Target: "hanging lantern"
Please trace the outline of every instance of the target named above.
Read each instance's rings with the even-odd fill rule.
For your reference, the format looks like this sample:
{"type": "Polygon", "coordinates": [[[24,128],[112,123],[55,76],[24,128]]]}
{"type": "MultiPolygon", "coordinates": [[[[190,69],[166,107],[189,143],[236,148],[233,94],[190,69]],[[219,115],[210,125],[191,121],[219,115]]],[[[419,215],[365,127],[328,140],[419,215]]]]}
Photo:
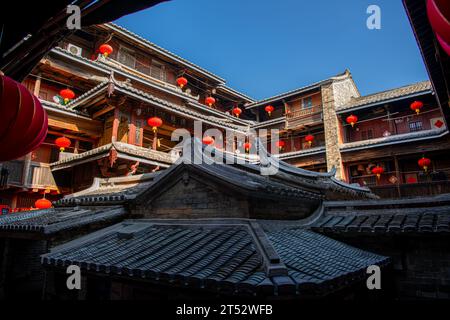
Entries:
{"type": "Polygon", "coordinates": [[[188,80],[184,77],[178,77],[176,81],[178,85],[181,89],[188,83],[188,80]]]}
{"type": "Polygon", "coordinates": [[[438,37],[445,43],[450,44],[450,3],[445,0],[427,0],[426,6],[427,8],[427,13],[430,24],[437,37],[438,37]]]}
{"type": "Polygon", "coordinates": [[[278,147],[281,152],[285,146],[285,141],[280,140],[276,142],[276,146],[278,147]]]}
{"type": "Polygon", "coordinates": [[[110,45],[106,44],[102,44],[99,48],[100,53],[106,58],[107,57],[113,52],[113,48],[110,45]]]}
{"type": "Polygon", "coordinates": [[[420,109],[423,107],[423,103],[420,101],[415,101],[413,102],[412,102],[410,106],[411,110],[415,111],[418,115],[420,113],[420,109]]]}
{"type": "Polygon", "coordinates": [[[153,132],[155,132],[156,134],[157,129],[162,126],[163,122],[159,117],[152,117],[147,120],[148,125],[151,127],[152,127],[153,132]]]}
{"type": "Polygon", "coordinates": [[[215,140],[210,136],[205,136],[202,141],[203,143],[203,144],[207,145],[211,145],[215,143],[215,140]]]}
{"type": "Polygon", "coordinates": [[[66,104],[71,100],[75,98],[75,94],[72,90],[68,89],[64,89],[60,91],[60,96],[64,99],[64,103],[66,104]]]}
{"type": "Polygon", "coordinates": [[[311,146],[314,140],[314,136],[312,135],[308,135],[305,137],[305,141],[308,142],[309,146],[311,146]]]}
{"type": "Polygon", "coordinates": [[[274,111],[274,107],[270,105],[269,105],[265,107],[265,110],[268,114],[270,118],[272,112],[274,111]]]}
{"type": "Polygon", "coordinates": [[[71,143],[70,139],[69,139],[65,137],[60,137],[55,140],[55,144],[59,147],[61,152],[64,152],[65,148],[66,148],[70,147],[71,143]]]}
{"type": "Polygon", "coordinates": [[[423,169],[426,173],[431,163],[431,160],[428,158],[422,157],[422,158],[418,160],[418,164],[422,169],[423,167],[423,169]]]}
{"type": "Polygon", "coordinates": [[[372,173],[376,175],[379,180],[381,176],[381,174],[385,173],[384,172],[384,169],[382,167],[378,166],[377,166],[372,169],[372,173]]]}
{"type": "Polygon", "coordinates": [[[36,201],[35,202],[34,207],[38,209],[48,209],[52,207],[52,202],[48,200],[44,197],[45,198],[39,199],[36,201]]]}
{"type": "Polygon", "coordinates": [[[238,117],[239,117],[242,112],[242,111],[243,110],[238,107],[234,107],[232,111],[235,116],[238,117]]]}
{"type": "Polygon", "coordinates": [[[211,105],[214,105],[216,101],[215,98],[214,98],[210,96],[208,97],[207,97],[205,101],[208,106],[211,107],[213,106],[211,105]]]}
{"type": "Polygon", "coordinates": [[[27,88],[21,84],[8,77],[0,75],[0,112],[2,125],[0,127],[0,162],[16,159],[29,153],[37,148],[43,141],[47,135],[48,125],[48,119],[46,111],[43,108],[38,98],[31,94],[27,88]]]}
{"type": "Polygon", "coordinates": [[[352,114],[353,115],[351,115],[346,118],[346,122],[349,124],[353,127],[354,127],[354,126],[357,122],[358,121],[358,117],[352,114]]]}
{"type": "Polygon", "coordinates": [[[249,142],[245,142],[247,143],[243,143],[245,144],[243,145],[246,152],[248,153],[252,146],[253,145],[249,142]]]}

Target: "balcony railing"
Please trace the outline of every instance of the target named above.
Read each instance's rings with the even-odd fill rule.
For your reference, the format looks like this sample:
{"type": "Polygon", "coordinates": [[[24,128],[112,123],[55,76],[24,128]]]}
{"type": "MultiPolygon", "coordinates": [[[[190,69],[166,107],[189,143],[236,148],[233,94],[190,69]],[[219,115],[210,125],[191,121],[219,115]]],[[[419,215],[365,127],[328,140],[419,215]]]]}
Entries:
{"type": "Polygon", "coordinates": [[[30,165],[30,170],[26,184],[28,186],[33,188],[46,189],[57,189],[56,184],[49,166],[49,164],[32,162],[30,165]]]}
{"type": "Polygon", "coordinates": [[[446,168],[426,173],[422,171],[385,172],[378,178],[374,175],[369,175],[354,177],[350,179],[350,183],[357,183],[363,186],[367,186],[375,193],[384,198],[412,197],[416,196],[435,195],[450,192],[450,169],[446,168]]]}
{"type": "Polygon", "coordinates": [[[3,164],[3,167],[8,170],[8,177],[7,181],[6,186],[11,186],[28,188],[45,189],[51,189],[56,190],[57,188],[56,184],[50,169],[49,164],[43,163],[33,162],[29,162],[29,171],[27,176],[26,181],[24,181],[26,174],[26,162],[23,160],[13,160],[15,161],[10,161],[3,164]]]}
{"type": "Polygon", "coordinates": [[[286,129],[292,129],[304,126],[312,125],[320,123],[323,121],[323,116],[322,112],[323,110],[321,105],[317,105],[319,106],[314,106],[310,108],[293,111],[286,113],[286,129]]]}

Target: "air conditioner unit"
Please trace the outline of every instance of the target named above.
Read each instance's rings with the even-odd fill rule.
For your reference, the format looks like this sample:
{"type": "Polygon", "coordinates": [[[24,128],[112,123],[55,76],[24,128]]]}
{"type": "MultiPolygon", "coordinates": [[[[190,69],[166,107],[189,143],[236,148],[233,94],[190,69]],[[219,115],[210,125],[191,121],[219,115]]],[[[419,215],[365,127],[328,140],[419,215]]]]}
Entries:
{"type": "Polygon", "coordinates": [[[72,44],[68,44],[67,50],[74,55],[79,56],[81,57],[82,55],[82,48],[72,44]]]}

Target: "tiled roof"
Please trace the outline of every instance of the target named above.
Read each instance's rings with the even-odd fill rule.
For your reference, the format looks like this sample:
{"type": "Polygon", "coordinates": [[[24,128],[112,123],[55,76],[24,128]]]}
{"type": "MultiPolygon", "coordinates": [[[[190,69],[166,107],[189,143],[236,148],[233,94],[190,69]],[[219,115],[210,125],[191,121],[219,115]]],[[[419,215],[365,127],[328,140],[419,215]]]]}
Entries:
{"type": "Polygon", "coordinates": [[[224,113],[223,115],[224,119],[222,120],[216,117],[210,116],[188,108],[184,106],[172,103],[166,100],[157,97],[138,89],[116,82],[116,90],[124,90],[125,92],[134,93],[143,98],[151,101],[151,102],[160,104],[161,107],[166,107],[169,111],[174,112],[178,112],[183,115],[189,117],[193,119],[198,119],[202,120],[218,125],[228,128],[245,130],[247,128],[244,126],[239,126],[231,123],[226,119],[227,117],[224,113]]]}
{"type": "Polygon", "coordinates": [[[325,214],[319,221],[314,224],[313,230],[320,232],[327,233],[360,234],[379,234],[383,233],[394,234],[437,233],[443,233],[450,234],[450,195],[444,195],[435,197],[409,199],[368,201],[351,201],[333,202],[325,203],[325,214]]]}
{"type": "Polygon", "coordinates": [[[367,267],[374,264],[383,265],[388,262],[387,258],[354,248],[316,233],[303,229],[296,228],[277,231],[265,232],[257,223],[247,220],[212,220],[146,220],[126,221],[108,229],[55,248],[50,254],[44,255],[42,261],[44,265],[60,267],[71,264],[79,265],[84,270],[108,275],[151,280],[163,285],[167,284],[183,287],[192,287],[229,295],[261,295],[266,296],[301,295],[306,291],[318,294],[326,293],[330,289],[361,280],[367,267]]]}
{"type": "Polygon", "coordinates": [[[114,222],[125,216],[126,212],[124,208],[120,206],[114,206],[112,207],[98,207],[80,208],[76,207],[70,208],[54,208],[50,209],[16,213],[0,216],[0,231],[17,232],[29,232],[50,234],[75,228],[94,223],[107,222],[114,222]]]}
{"type": "Polygon", "coordinates": [[[325,151],[325,147],[312,147],[314,148],[310,148],[302,150],[289,152],[279,154],[274,156],[282,160],[301,157],[305,156],[309,156],[315,154],[324,153],[325,151]]]}
{"type": "Polygon", "coordinates": [[[340,147],[341,151],[350,151],[357,150],[361,148],[366,148],[370,146],[376,147],[381,145],[394,144],[429,139],[442,137],[444,135],[448,134],[448,131],[446,127],[443,127],[438,129],[424,130],[420,131],[394,135],[372,139],[364,140],[360,141],[341,144],[340,147]]]}
{"type": "Polygon", "coordinates": [[[152,49],[163,54],[169,58],[174,59],[207,75],[222,83],[226,82],[224,79],[201,67],[179,56],[172,52],[157,45],[142,37],[123,27],[113,23],[107,23],[104,25],[110,29],[119,31],[123,32],[130,37],[142,42],[152,49]]]}
{"type": "Polygon", "coordinates": [[[377,93],[352,99],[351,102],[336,109],[339,111],[349,111],[356,108],[385,102],[394,99],[411,96],[424,93],[428,93],[432,91],[431,83],[428,81],[421,82],[393,89],[377,93]]]}
{"type": "MultiPolygon", "coordinates": [[[[231,128],[236,128],[240,126],[230,123],[235,122],[241,123],[245,127],[249,125],[249,121],[237,118],[227,113],[218,111],[213,109],[207,108],[191,97],[183,93],[167,87],[163,87],[159,84],[151,83],[143,78],[138,78],[143,82],[151,86],[155,86],[162,90],[170,90],[171,93],[179,96],[184,99],[188,100],[188,103],[197,109],[211,113],[223,118],[223,120],[219,120],[222,124],[231,128]]],[[[114,71],[115,72],[122,73],[126,76],[133,77],[133,75],[123,69],[120,69],[113,64],[104,62],[100,60],[93,61],[82,57],[77,56],[62,48],[57,47],[52,50],[53,52],[66,54],[77,60],[100,67],[106,72],[114,71]]],[[[92,95],[93,96],[104,89],[104,85],[109,82],[102,82],[67,105],[68,107],[73,108],[77,107],[84,99],[92,95]]],[[[219,118],[212,116],[205,116],[203,117],[208,117],[213,120],[219,118]]],[[[183,112],[190,109],[180,106],[183,112]]],[[[195,115],[199,115],[201,113],[191,110],[195,115]]],[[[120,82],[114,82],[115,85],[120,85],[120,82]]],[[[124,85],[122,87],[130,88],[132,87],[124,85]]],[[[144,91],[138,90],[137,91],[145,93],[144,91]]],[[[170,103],[168,104],[172,105],[174,104],[170,103]]]]}
{"type": "Polygon", "coordinates": [[[170,154],[163,152],[141,147],[121,142],[115,142],[78,154],[74,154],[66,158],[50,164],[51,169],[54,170],[64,169],[68,166],[72,166],[76,163],[91,159],[98,159],[98,157],[103,157],[108,155],[110,151],[114,149],[118,152],[118,156],[120,159],[120,154],[127,154],[144,160],[148,160],[158,162],[162,165],[169,165],[173,163],[173,161],[170,154]]]}
{"type": "Polygon", "coordinates": [[[93,205],[116,204],[122,204],[133,199],[148,188],[154,181],[154,179],[162,172],[154,172],[156,173],[151,173],[121,177],[105,178],[94,178],[94,182],[90,188],[81,191],[67,196],[55,202],[54,205],[59,207],[66,206],[72,206],[81,205],[86,206],[93,205]]]}

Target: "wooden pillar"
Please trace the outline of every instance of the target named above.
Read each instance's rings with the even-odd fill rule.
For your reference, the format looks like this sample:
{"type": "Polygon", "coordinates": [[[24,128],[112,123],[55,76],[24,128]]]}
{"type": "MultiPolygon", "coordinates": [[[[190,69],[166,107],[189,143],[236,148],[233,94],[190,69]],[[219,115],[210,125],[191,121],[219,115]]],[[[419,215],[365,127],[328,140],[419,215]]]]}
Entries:
{"type": "Polygon", "coordinates": [[[139,141],[136,141],[136,120],[137,122],[136,116],[134,111],[132,109],[131,114],[131,122],[129,126],[128,139],[128,143],[131,144],[136,145],[134,144],[139,144],[139,141]]]}
{"type": "Polygon", "coordinates": [[[397,178],[397,184],[396,182],[398,196],[401,197],[401,190],[400,185],[402,182],[402,178],[400,173],[398,159],[396,155],[394,155],[394,159],[395,171],[397,178]]]}
{"type": "Polygon", "coordinates": [[[74,153],[77,154],[79,153],[79,140],[75,140],[74,147],[74,153]]]}
{"type": "Polygon", "coordinates": [[[117,106],[114,110],[114,117],[112,131],[112,142],[113,142],[117,141],[119,124],[120,124],[120,114],[119,109],[117,106]]]}
{"type": "Polygon", "coordinates": [[[33,92],[36,97],[40,97],[39,96],[41,84],[41,73],[39,73],[36,79],[34,87],[34,91],[33,92]]]}

